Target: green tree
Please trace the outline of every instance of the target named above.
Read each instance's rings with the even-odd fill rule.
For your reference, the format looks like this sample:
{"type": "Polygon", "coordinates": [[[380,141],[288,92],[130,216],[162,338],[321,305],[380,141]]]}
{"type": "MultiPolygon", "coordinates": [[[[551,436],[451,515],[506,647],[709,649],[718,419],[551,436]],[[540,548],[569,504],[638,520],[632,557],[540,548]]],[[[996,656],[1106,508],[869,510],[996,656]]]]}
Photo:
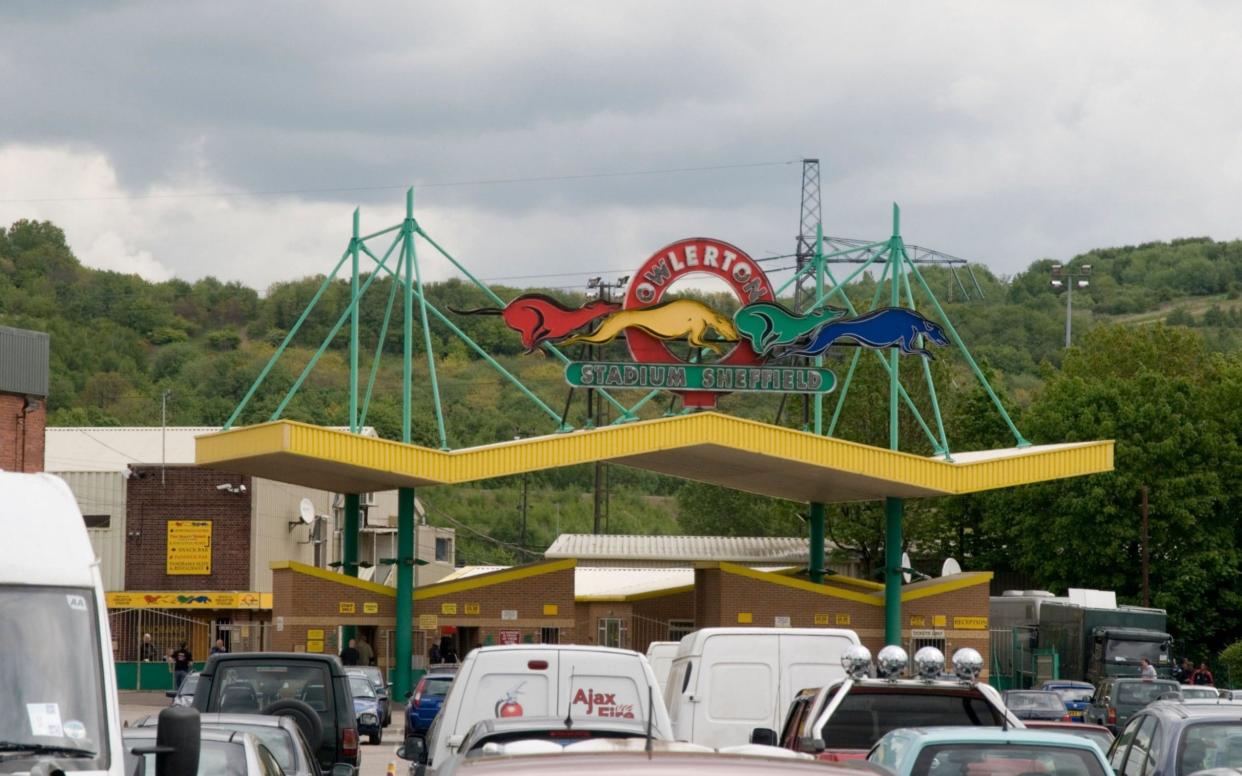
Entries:
{"type": "Polygon", "coordinates": [[[683,533],[693,535],[758,536],[795,536],[804,534],[799,514],[803,509],[794,503],[733,490],[700,482],[686,482],[677,493],[678,521],[683,533]]]}

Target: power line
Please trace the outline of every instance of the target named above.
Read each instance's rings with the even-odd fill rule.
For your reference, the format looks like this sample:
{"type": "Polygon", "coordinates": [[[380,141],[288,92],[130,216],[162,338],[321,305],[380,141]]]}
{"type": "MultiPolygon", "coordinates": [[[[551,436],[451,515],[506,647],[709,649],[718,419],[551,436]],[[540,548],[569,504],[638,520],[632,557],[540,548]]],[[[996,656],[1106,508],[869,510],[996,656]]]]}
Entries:
{"type": "MultiPolygon", "coordinates": [[[[29,197],[0,199],[0,204],[106,201],[127,201],[221,197],[255,197],[326,193],[343,193],[408,189],[410,184],[391,184],[387,185],[257,190],[193,192],[154,194],[86,196],[78,197],[29,197]]],[[[782,166],[794,163],[798,160],[790,160],[689,167],[520,177],[426,182],[415,184],[416,189],[478,186],[651,176],[782,166]]]]}

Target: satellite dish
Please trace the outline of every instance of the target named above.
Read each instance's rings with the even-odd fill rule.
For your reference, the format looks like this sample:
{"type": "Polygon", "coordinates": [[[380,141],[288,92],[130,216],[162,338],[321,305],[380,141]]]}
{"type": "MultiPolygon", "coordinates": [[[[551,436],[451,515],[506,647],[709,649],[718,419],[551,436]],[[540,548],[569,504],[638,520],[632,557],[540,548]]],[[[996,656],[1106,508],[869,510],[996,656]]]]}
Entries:
{"type": "Polygon", "coordinates": [[[911,561],[907,551],[902,553],[901,563],[903,570],[902,575],[904,583],[910,583],[911,579],[911,574],[909,570],[911,567],[911,561]]]}
{"type": "Polygon", "coordinates": [[[941,572],[941,577],[963,573],[959,563],[954,558],[950,557],[944,561],[941,572]]]}
{"type": "Polygon", "coordinates": [[[309,525],[314,522],[315,516],[315,508],[313,502],[308,498],[302,498],[299,507],[299,516],[302,522],[309,525]]]}

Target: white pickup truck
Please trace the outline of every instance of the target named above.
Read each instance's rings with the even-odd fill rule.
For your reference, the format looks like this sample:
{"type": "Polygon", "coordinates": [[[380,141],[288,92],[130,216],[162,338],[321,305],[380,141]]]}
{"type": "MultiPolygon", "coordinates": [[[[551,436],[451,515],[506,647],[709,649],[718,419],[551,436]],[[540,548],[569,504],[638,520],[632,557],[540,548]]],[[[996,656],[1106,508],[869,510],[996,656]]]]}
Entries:
{"type": "MultiPolygon", "coordinates": [[[[0,773],[54,774],[58,772],[124,776],[124,757],[116,682],[102,581],[80,511],[67,484],[52,475],[0,473],[0,656],[0,773]]],[[[148,750],[157,754],[157,775],[196,772],[199,744],[198,713],[190,709],[169,709],[161,714],[158,744],[148,750]]]]}

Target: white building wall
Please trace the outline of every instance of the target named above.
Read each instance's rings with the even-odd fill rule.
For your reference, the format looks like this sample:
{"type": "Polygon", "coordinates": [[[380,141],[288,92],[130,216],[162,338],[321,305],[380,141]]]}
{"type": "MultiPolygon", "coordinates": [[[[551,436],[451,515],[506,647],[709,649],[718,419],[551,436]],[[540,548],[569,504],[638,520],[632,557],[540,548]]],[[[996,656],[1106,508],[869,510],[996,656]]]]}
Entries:
{"type": "Polygon", "coordinates": [[[66,481],[73,492],[83,515],[109,515],[110,525],[106,528],[89,528],[87,533],[92,547],[101,564],[101,573],[106,591],[123,591],[125,581],[126,521],[126,494],[125,479],[121,473],[112,471],[71,471],[67,472],[52,472],[66,481]]]}
{"type": "Polygon", "coordinates": [[[270,565],[273,561],[295,561],[307,564],[314,564],[314,547],[311,541],[312,526],[300,523],[299,510],[302,498],[308,498],[314,506],[316,515],[331,516],[332,493],[270,480],[255,478],[253,482],[254,492],[252,500],[251,539],[251,590],[265,592],[272,591],[272,573],[270,565]]]}

